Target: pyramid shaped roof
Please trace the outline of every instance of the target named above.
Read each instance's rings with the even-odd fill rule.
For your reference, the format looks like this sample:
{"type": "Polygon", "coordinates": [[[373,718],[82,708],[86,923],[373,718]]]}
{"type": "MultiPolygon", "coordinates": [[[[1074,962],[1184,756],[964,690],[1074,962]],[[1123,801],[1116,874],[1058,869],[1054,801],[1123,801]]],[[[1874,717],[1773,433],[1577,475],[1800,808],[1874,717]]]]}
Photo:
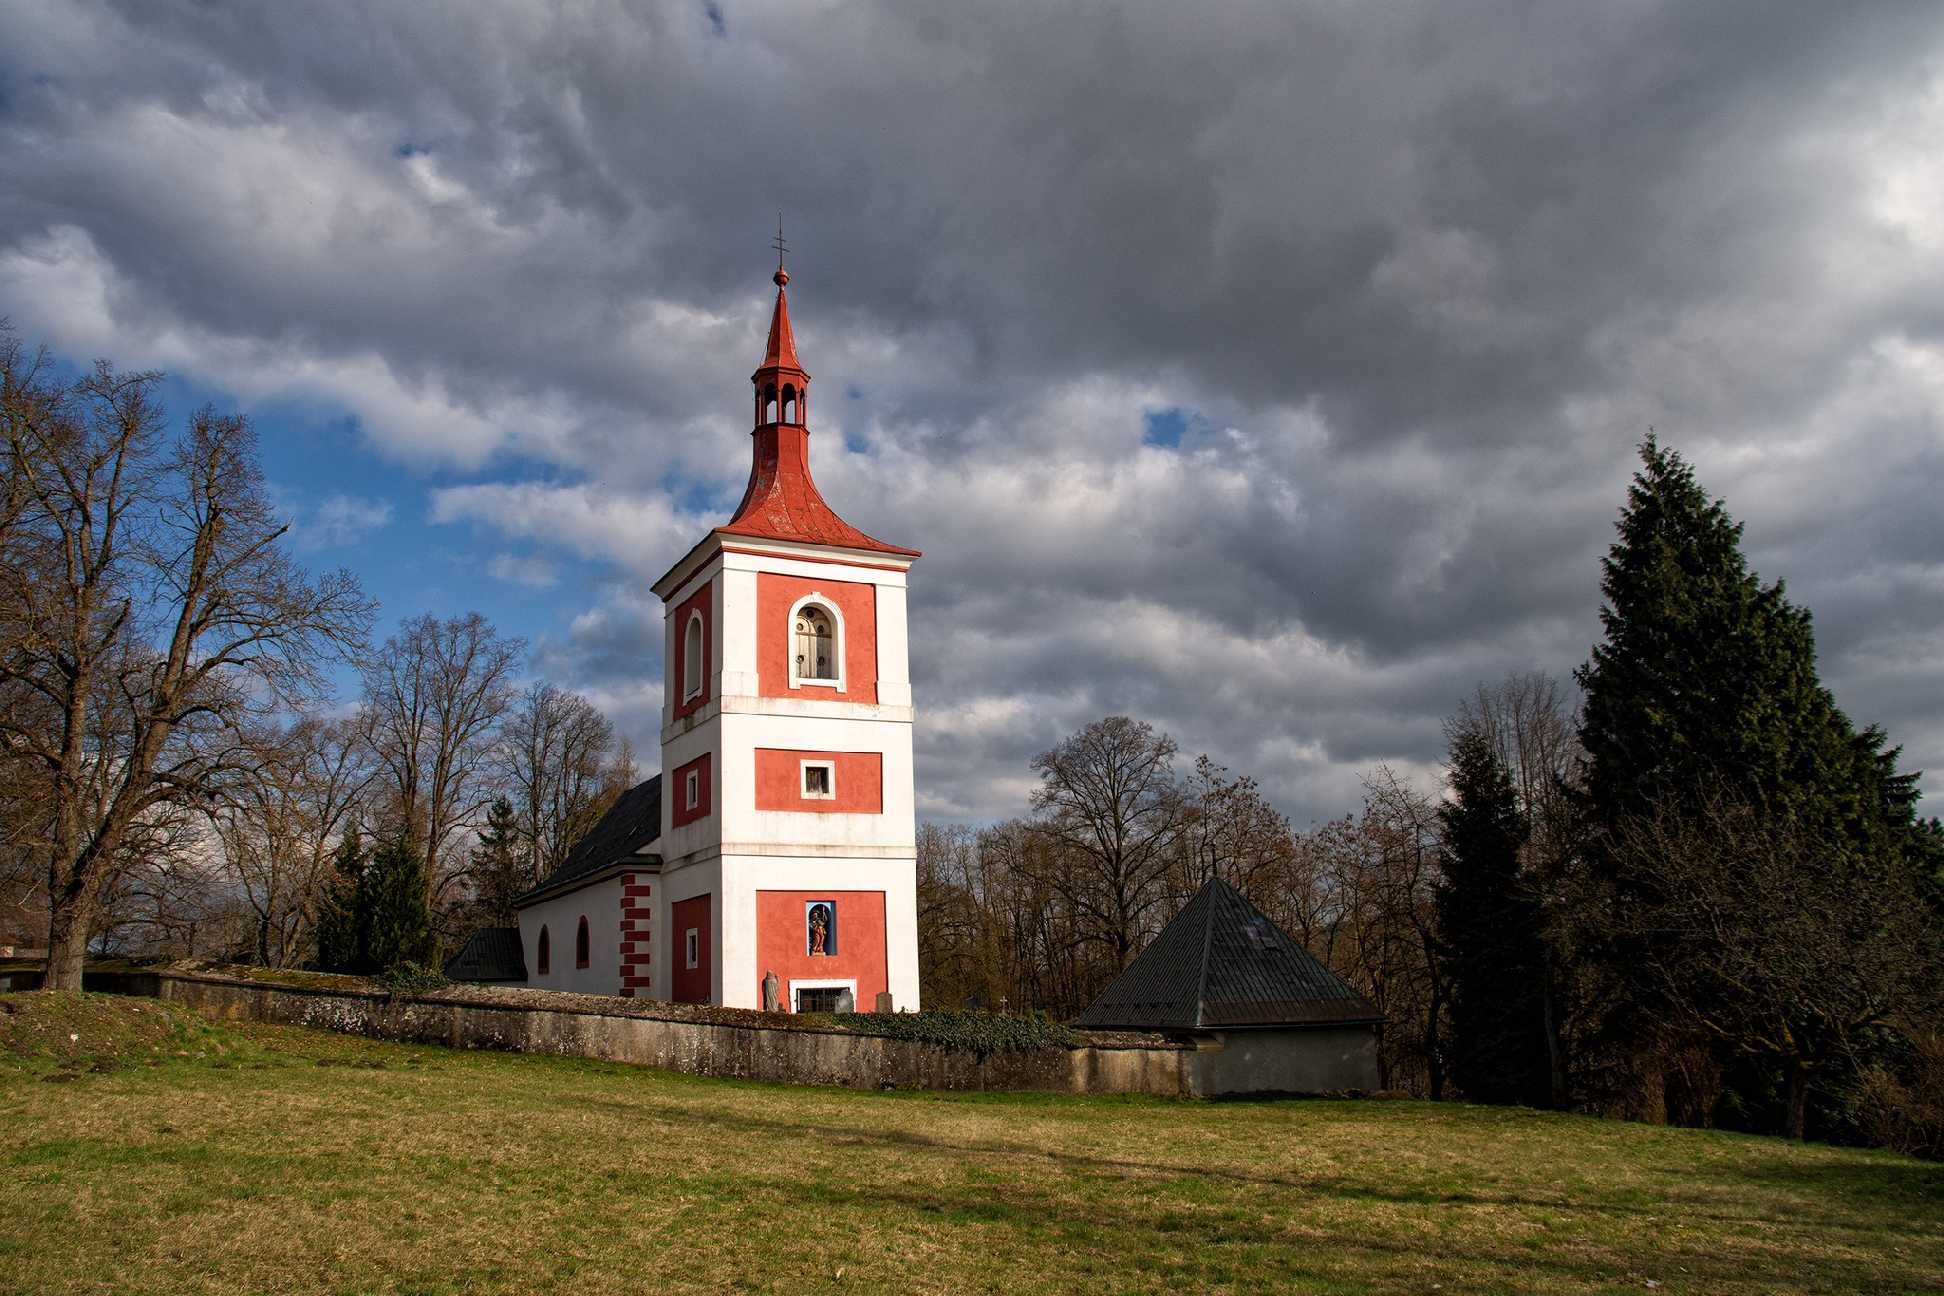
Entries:
{"type": "Polygon", "coordinates": [[[1150,944],[1075,1021],[1082,1027],[1181,1031],[1375,1023],[1383,1019],[1376,1008],[1296,943],[1229,884],[1216,878],[1208,882],[1150,944]]]}

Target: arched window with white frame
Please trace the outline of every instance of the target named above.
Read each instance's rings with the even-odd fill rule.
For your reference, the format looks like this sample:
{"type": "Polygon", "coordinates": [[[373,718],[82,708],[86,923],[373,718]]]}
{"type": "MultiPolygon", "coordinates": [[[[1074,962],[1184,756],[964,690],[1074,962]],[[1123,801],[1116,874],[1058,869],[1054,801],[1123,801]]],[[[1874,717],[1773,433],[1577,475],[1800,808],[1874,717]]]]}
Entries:
{"type": "Polygon", "coordinates": [[[703,619],[699,610],[692,610],[687,621],[684,638],[682,688],[682,698],[686,702],[701,694],[706,670],[704,658],[704,636],[703,619]]]}
{"type": "Polygon", "coordinates": [[[835,607],[813,595],[798,602],[792,610],[790,624],[790,687],[814,686],[831,687],[842,693],[844,687],[844,670],[842,646],[843,621],[835,607]]]}

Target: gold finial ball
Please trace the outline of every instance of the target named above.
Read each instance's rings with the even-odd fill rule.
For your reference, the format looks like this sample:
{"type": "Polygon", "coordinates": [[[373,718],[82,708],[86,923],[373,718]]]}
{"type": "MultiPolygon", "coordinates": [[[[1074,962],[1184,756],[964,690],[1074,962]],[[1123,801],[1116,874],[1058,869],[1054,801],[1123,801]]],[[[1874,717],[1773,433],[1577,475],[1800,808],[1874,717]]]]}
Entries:
{"type": "Polygon", "coordinates": [[[787,272],[780,264],[772,279],[780,289],[789,282],[789,276],[787,272]]]}

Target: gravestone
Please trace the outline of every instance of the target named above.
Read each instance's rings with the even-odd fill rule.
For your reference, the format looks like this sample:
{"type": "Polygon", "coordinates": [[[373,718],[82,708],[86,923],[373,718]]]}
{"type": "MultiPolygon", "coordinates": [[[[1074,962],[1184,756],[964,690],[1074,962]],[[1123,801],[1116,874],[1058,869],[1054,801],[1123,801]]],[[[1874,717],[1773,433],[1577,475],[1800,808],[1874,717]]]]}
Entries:
{"type": "Polygon", "coordinates": [[[834,1011],[839,1014],[856,1012],[856,1006],[854,994],[848,986],[839,990],[836,1001],[834,1011]]]}
{"type": "Polygon", "coordinates": [[[895,1012],[893,996],[889,991],[883,991],[876,993],[874,1011],[881,1014],[889,1014],[895,1012]]]}

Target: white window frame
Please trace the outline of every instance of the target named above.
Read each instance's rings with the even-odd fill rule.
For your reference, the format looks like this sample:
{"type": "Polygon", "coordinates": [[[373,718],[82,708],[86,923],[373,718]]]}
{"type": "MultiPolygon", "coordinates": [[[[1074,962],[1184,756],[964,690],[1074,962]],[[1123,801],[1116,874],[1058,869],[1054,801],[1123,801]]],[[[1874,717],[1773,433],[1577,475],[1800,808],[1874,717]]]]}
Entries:
{"type": "Polygon", "coordinates": [[[707,673],[707,664],[704,659],[707,653],[707,634],[704,619],[699,609],[691,609],[690,614],[684,625],[682,647],[683,690],[682,699],[685,704],[701,694],[707,673]],[[695,638],[697,649],[692,661],[688,651],[689,633],[700,626],[695,638]]]}
{"type": "Polygon", "coordinates": [[[700,769],[689,769],[685,774],[684,784],[685,810],[698,810],[700,806],[699,780],[700,769]]]}
{"type": "Polygon", "coordinates": [[[699,968],[699,928],[692,927],[685,930],[685,970],[695,970],[699,968]]]}
{"type": "Polygon", "coordinates": [[[799,762],[799,799],[810,800],[835,800],[837,791],[836,762],[830,759],[804,759],[799,762]],[[808,790],[809,772],[812,768],[820,768],[826,771],[826,792],[814,793],[808,790]]]}
{"type": "Polygon", "coordinates": [[[838,694],[846,693],[846,629],[841,611],[833,599],[819,591],[813,590],[792,604],[784,627],[787,638],[786,655],[789,671],[789,688],[796,689],[808,687],[834,689],[838,694]],[[834,633],[833,656],[836,669],[836,679],[807,678],[800,675],[795,652],[795,621],[802,609],[813,604],[832,619],[834,633]]]}
{"type": "Polygon", "coordinates": [[[800,989],[850,989],[855,1004],[857,997],[857,982],[855,978],[842,979],[791,979],[788,983],[790,1011],[796,1013],[802,1011],[798,1006],[800,989]]]}

